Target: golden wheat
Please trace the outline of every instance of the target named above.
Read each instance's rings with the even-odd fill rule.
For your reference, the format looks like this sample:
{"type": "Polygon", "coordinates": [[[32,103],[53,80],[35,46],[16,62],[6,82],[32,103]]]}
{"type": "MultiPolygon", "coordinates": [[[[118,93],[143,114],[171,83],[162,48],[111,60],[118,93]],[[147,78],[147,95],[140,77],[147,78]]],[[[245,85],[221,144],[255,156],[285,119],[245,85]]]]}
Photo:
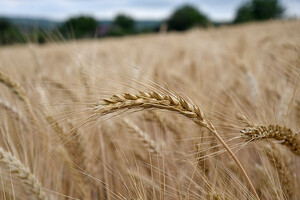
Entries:
{"type": "Polygon", "coordinates": [[[300,24],[299,20],[282,21],[254,23],[236,26],[211,27],[205,30],[195,29],[187,32],[177,33],[139,35],[134,37],[108,38],[39,45],[30,44],[0,47],[0,114],[0,145],[5,149],[0,152],[0,199],[38,199],[43,189],[45,199],[69,199],[207,199],[246,200],[262,199],[299,200],[300,196],[296,189],[300,187],[299,171],[299,71],[300,24]],[[18,166],[23,172],[16,170],[10,171],[10,165],[16,169],[13,159],[19,159],[18,166]],[[123,119],[128,119],[128,125],[124,124],[123,119]],[[38,185],[37,175],[43,186],[38,185]],[[9,160],[7,155],[16,157],[9,160]],[[252,148],[243,148],[249,144],[252,148]]]}

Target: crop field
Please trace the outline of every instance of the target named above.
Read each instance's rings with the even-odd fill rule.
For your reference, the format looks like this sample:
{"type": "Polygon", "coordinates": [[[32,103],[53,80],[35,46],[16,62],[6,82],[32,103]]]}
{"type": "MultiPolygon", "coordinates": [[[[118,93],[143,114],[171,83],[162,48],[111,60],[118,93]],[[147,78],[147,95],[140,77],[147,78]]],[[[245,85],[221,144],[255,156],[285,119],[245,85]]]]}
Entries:
{"type": "Polygon", "coordinates": [[[43,45],[30,44],[0,47],[0,199],[40,200],[73,199],[91,200],[102,199],[157,199],[252,200],[300,199],[300,107],[300,20],[266,22],[216,28],[196,29],[181,33],[162,33],[123,37],[50,43],[43,45]]]}

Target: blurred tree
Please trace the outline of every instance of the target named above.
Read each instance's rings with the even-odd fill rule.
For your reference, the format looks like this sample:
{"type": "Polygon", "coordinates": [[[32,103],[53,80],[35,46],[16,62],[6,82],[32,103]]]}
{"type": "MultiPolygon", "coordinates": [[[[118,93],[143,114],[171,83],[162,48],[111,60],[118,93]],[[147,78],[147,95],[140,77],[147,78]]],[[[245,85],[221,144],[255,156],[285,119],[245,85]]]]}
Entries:
{"type": "Polygon", "coordinates": [[[253,0],[253,13],[256,19],[259,20],[264,20],[281,17],[284,11],[284,8],[279,4],[278,0],[253,0]]]}
{"type": "Polygon", "coordinates": [[[21,43],[25,42],[25,40],[23,36],[20,31],[5,19],[3,18],[1,18],[0,21],[0,44],[5,44],[3,45],[17,43],[21,43]]]}
{"type": "Polygon", "coordinates": [[[118,14],[120,15],[117,15],[113,22],[113,26],[111,32],[110,30],[110,35],[115,36],[121,36],[134,33],[135,31],[135,23],[134,19],[127,15],[122,14],[118,14]]]}
{"type": "Polygon", "coordinates": [[[32,43],[44,44],[46,43],[48,38],[47,35],[48,34],[52,34],[50,33],[46,33],[46,32],[42,30],[36,29],[37,30],[33,30],[29,35],[28,33],[28,37],[29,41],[34,42],[32,43]]]}
{"type": "Polygon", "coordinates": [[[253,21],[254,19],[252,8],[252,4],[251,2],[247,2],[245,3],[238,8],[235,19],[234,18],[234,23],[240,23],[249,21],[253,21]]]}
{"type": "Polygon", "coordinates": [[[239,23],[251,21],[256,20],[265,20],[279,18],[281,17],[284,11],[284,9],[277,0],[253,0],[251,1],[245,2],[245,3],[241,5],[237,11],[236,17],[235,18],[234,23],[239,23]]]}
{"type": "Polygon", "coordinates": [[[121,14],[117,16],[114,21],[113,24],[124,30],[131,31],[134,29],[134,23],[135,23],[133,19],[130,17],[126,15],[121,14]]]}
{"type": "Polygon", "coordinates": [[[168,28],[168,30],[172,30],[183,31],[188,29],[194,26],[200,26],[204,27],[208,26],[209,22],[208,18],[203,14],[199,12],[196,8],[190,5],[184,5],[176,10],[171,16],[167,22],[168,28]]]}
{"type": "Polygon", "coordinates": [[[76,17],[68,19],[61,27],[60,30],[62,34],[66,37],[68,37],[72,36],[76,38],[93,37],[98,26],[98,23],[94,18],[86,16],[78,16],[80,17],[76,17]]]}

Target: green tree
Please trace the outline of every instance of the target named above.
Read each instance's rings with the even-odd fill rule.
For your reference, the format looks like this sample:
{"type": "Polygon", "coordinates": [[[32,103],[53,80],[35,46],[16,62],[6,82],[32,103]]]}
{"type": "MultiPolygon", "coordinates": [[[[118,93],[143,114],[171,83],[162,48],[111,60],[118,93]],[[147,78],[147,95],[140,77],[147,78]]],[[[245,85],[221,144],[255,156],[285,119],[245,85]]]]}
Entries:
{"type": "Polygon", "coordinates": [[[168,28],[168,30],[172,30],[183,31],[195,26],[200,26],[205,27],[209,24],[209,20],[208,19],[204,14],[200,13],[197,9],[190,5],[184,5],[176,10],[171,16],[167,22],[168,28]]]}
{"type": "Polygon", "coordinates": [[[98,24],[97,22],[94,18],[86,16],[78,16],[80,17],[76,17],[68,19],[61,27],[60,30],[64,36],[69,37],[71,36],[77,38],[93,37],[98,26],[98,24]]]}
{"type": "Polygon", "coordinates": [[[253,21],[254,19],[254,17],[252,9],[252,4],[249,2],[247,2],[245,3],[238,8],[235,19],[234,18],[234,23],[240,23],[244,22],[253,21]]]}
{"type": "Polygon", "coordinates": [[[3,18],[1,18],[0,21],[0,44],[5,44],[3,45],[17,43],[21,43],[25,42],[25,40],[23,36],[19,30],[10,23],[9,22],[9,21],[3,18]]]}
{"type": "Polygon", "coordinates": [[[121,14],[119,15],[115,18],[114,23],[113,21],[114,26],[116,26],[126,31],[130,31],[134,30],[134,26],[135,22],[134,21],[131,17],[126,15],[121,14]]]}
{"type": "Polygon", "coordinates": [[[47,34],[51,34],[52,33],[48,33],[42,30],[37,29],[35,30],[34,30],[29,34],[27,36],[29,40],[29,41],[40,44],[45,44],[47,42],[48,38],[47,34]]]}
{"type": "Polygon", "coordinates": [[[133,34],[135,31],[135,23],[134,19],[127,15],[122,14],[118,14],[120,15],[117,15],[113,22],[113,26],[112,29],[109,34],[113,36],[121,36],[129,34],[133,34]]]}
{"type": "Polygon", "coordinates": [[[284,11],[284,9],[277,0],[254,0],[243,3],[238,9],[234,20],[234,23],[239,23],[251,21],[255,20],[262,21],[260,20],[265,20],[279,18],[281,17],[284,11]]]}

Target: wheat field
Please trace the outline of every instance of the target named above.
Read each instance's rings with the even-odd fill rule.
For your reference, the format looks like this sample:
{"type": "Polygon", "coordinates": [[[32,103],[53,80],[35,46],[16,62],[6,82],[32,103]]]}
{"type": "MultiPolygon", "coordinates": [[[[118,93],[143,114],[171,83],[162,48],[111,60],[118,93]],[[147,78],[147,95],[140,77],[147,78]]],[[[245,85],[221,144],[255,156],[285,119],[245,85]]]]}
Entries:
{"type": "Polygon", "coordinates": [[[37,199],[41,200],[72,199],[94,200],[99,199],[203,199],[207,200],[282,199],[296,200],[300,198],[300,137],[298,133],[300,129],[300,20],[274,21],[216,28],[194,29],[184,33],[163,33],[96,40],[53,42],[41,46],[33,44],[0,47],[0,199],[37,199]]]}

